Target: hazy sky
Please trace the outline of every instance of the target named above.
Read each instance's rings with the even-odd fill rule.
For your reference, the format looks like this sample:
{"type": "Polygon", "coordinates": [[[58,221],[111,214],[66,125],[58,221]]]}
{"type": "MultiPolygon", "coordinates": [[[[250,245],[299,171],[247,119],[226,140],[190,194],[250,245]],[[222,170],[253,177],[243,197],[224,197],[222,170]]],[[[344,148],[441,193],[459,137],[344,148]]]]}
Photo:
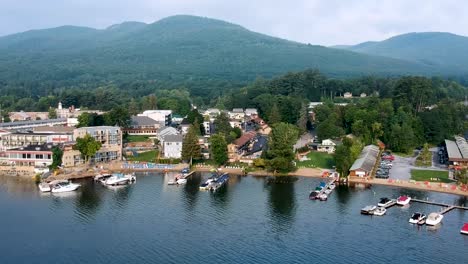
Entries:
{"type": "Polygon", "coordinates": [[[468,36],[468,1],[462,0],[291,0],[287,1],[267,0],[73,0],[0,0],[0,36],[32,29],[48,28],[63,25],[76,25],[102,28],[125,21],[140,21],[150,23],[165,17],[178,14],[190,14],[220,19],[241,25],[251,30],[287,39],[308,43],[325,45],[346,44],[353,44],[369,40],[381,40],[402,33],[428,31],[445,31],[468,36]]]}

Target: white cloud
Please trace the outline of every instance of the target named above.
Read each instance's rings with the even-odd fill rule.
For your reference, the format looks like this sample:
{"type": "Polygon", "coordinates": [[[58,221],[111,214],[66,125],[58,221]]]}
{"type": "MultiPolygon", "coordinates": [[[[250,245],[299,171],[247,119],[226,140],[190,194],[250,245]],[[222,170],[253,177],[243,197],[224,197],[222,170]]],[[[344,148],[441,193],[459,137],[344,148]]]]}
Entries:
{"type": "Polygon", "coordinates": [[[45,28],[63,25],[77,25],[103,28],[113,24],[131,20],[136,21],[153,22],[165,17],[177,14],[190,14],[216,18],[239,24],[251,30],[287,39],[308,43],[325,45],[344,44],[352,44],[370,40],[381,40],[400,33],[428,31],[445,31],[468,36],[468,6],[464,0],[411,0],[350,0],[346,1],[336,0],[296,0],[282,1],[260,0],[234,0],[230,1],[208,0],[72,0],[65,1],[61,0],[2,0],[0,4],[0,36],[30,29],[45,28]]]}

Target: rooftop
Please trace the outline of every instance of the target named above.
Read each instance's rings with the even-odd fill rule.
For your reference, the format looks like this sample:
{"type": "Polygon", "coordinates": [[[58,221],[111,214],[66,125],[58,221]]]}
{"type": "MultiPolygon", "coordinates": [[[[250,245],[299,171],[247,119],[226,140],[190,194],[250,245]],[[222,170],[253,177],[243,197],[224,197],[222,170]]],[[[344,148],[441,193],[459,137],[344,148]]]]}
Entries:
{"type": "Polygon", "coordinates": [[[455,141],[447,140],[445,140],[445,142],[449,159],[468,159],[468,144],[466,140],[462,137],[459,136],[455,136],[455,141]]]}
{"type": "Polygon", "coordinates": [[[33,128],[33,132],[36,133],[42,132],[47,133],[72,133],[75,128],[75,127],[57,126],[40,126],[42,127],[37,127],[33,128]]]}
{"type": "Polygon", "coordinates": [[[251,131],[244,133],[242,136],[234,141],[234,144],[240,147],[244,145],[256,136],[257,133],[254,131],[251,131]]]}
{"type": "Polygon", "coordinates": [[[31,151],[39,151],[43,152],[46,151],[50,151],[51,153],[53,146],[53,144],[42,144],[40,145],[30,145],[22,147],[12,149],[8,150],[8,152],[12,151],[13,152],[17,152],[26,151],[30,152],[31,151]]]}
{"type": "Polygon", "coordinates": [[[165,136],[164,137],[164,142],[182,142],[183,140],[183,139],[182,135],[167,135],[165,136]]]}
{"type": "Polygon", "coordinates": [[[146,116],[132,116],[131,119],[131,126],[135,127],[136,126],[153,126],[157,124],[159,124],[159,122],[153,119],[146,116]]]}
{"type": "Polygon", "coordinates": [[[379,149],[377,146],[373,145],[367,145],[369,146],[364,147],[360,154],[350,169],[350,171],[353,170],[361,169],[368,172],[371,172],[377,160],[377,158],[379,154],[379,149]]]}

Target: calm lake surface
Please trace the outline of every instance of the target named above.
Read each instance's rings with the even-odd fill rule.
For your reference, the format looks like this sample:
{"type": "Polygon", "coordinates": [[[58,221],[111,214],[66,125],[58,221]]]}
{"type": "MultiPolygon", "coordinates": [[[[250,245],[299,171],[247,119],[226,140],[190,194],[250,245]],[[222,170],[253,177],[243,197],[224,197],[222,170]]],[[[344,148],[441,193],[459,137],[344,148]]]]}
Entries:
{"type": "Polygon", "coordinates": [[[427,213],[440,210],[438,206],[413,203],[407,208],[393,206],[384,217],[360,215],[360,209],[366,205],[375,204],[382,195],[395,198],[401,194],[442,202],[468,204],[463,197],[458,196],[377,186],[366,188],[337,187],[326,202],[308,200],[308,191],[318,185],[321,179],[299,177],[294,183],[266,184],[266,178],[232,176],[226,189],[216,194],[198,190],[198,184],[209,175],[194,175],[185,186],[170,186],[166,184],[170,176],[159,174],[139,174],[136,184],[118,189],[110,189],[88,180],[79,181],[84,185],[78,192],[58,195],[39,193],[34,184],[0,176],[0,263],[216,263],[468,263],[468,236],[461,235],[459,231],[464,222],[468,222],[468,211],[454,210],[446,214],[440,227],[436,229],[411,225],[407,222],[413,212],[420,211],[427,213]]]}

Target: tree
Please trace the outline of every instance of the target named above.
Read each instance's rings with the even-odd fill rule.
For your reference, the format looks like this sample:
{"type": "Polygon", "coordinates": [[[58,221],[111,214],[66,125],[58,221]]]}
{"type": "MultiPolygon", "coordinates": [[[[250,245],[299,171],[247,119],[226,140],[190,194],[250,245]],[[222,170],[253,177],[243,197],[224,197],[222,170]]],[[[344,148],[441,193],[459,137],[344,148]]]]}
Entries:
{"type": "Polygon", "coordinates": [[[48,118],[51,119],[56,119],[57,117],[57,113],[55,109],[51,107],[50,107],[48,111],[48,118]]]}
{"type": "Polygon", "coordinates": [[[277,104],[275,103],[274,103],[269,113],[268,117],[268,121],[270,125],[273,125],[277,123],[281,122],[281,115],[277,104]]]}
{"type": "Polygon", "coordinates": [[[268,161],[267,163],[267,167],[269,171],[286,173],[294,170],[294,166],[292,162],[295,156],[294,154],[293,147],[299,135],[298,129],[293,125],[285,123],[278,123],[273,126],[269,142],[269,148],[266,155],[268,161]]]}
{"type": "Polygon", "coordinates": [[[215,131],[216,133],[220,133],[226,136],[231,132],[232,128],[229,121],[229,118],[226,113],[222,112],[214,121],[215,131]]]}
{"type": "Polygon", "coordinates": [[[54,170],[58,168],[58,167],[62,165],[62,161],[63,153],[62,149],[56,146],[52,148],[52,163],[49,167],[50,170],[54,170]]]}
{"type": "Polygon", "coordinates": [[[92,126],[93,122],[93,117],[90,113],[86,112],[85,112],[78,116],[78,121],[77,128],[84,127],[92,126]]]}
{"type": "Polygon", "coordinates": [[[129,111],[125,108],[121,106],[114,108],[110,111],[104,115],[105,124],[109,126],[117,126],[122,127],[124,128],[129,127],[131,118],[129,111]]]}
{"type": "Polygon", "coordinates": [[[91,135],[87,134],[83,137],[79,137],[76,139],[76,143],[73,147],[74,150],[78,150],[85,161],[85,163],[87,163],[90,157],[94,156],[101,147],[102,146],[101,142],[96,141],[91,135]]]}
{"type": "Polygon", "coordinates": [[[191,166],[192,164],[193,159],[200,159],[201,157],[201,148],[198,142],[197,130],[199,130],[197,128],[192,125],[191,125],[188,130],[188,131],[183,140],[182,145],[182,160],[189,161],[191,166]]]}
{"type": "Polygon", "coordinates": [[[203,117],[199,112],[197,109],[193,109],[188,113],[187,117],[187,121],[191,124],[194,124],[195,121],[199,122],[203,122],[204,118],[203,117]]]}
{"type": "Polygon", "coordinates": [[[297,125],[301,131],[302,132],[308,131],[307,130],[307,125],[309,120],[308,117],[308,113],[307,106],[304,102],[301,106],[299,117],[299,118],[297,121],[297,125]]]}
{"type": "Polygon", "coordinates": [[[210,138],[210,147],[212,158],[218,166],[226,163],[228,159],[227,150],[227,143],[225,139],[224,135],[218,133],[213,135],[210,138]]]}

